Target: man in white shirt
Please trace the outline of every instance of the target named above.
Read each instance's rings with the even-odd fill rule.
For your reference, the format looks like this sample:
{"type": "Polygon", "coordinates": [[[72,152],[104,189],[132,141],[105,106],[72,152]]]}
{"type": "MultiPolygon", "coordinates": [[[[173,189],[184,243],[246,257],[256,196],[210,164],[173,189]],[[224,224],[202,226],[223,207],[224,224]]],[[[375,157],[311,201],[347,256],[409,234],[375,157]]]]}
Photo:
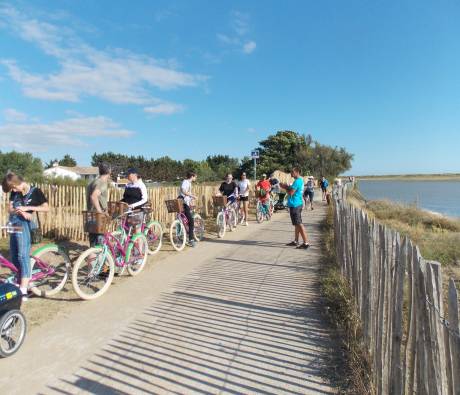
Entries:
{"type": "Polygon", "coordinates": [[[194,221],[191,206],[192,200],[197,198],[192,193],[192,182],[196,181],[197,177],[196,173],[192,171],[188,171],[186,176],[187,178],[183,180],[180,189],[179,194],[179,198],[184,200],[184,213],[187,218],[189,225],[189,239],[187,244],[191,247],[195,247],[194,232],[194,221]]]}

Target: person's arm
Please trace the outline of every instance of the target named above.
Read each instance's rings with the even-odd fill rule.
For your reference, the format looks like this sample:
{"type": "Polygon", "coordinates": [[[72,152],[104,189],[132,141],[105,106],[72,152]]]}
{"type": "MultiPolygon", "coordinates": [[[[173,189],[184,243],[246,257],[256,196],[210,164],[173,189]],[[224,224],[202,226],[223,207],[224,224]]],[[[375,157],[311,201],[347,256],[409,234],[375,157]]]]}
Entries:
{"type": "Polygon", "coordinates": [[[92,203],[98,213],[103,213],[103,211],[101,207],[99,202],[99,198],[101,194],[101,192],[99,189],[95,188],[90,197],[92,203]]]}
{"type": "Polygon", "coordinates": [[[20,212],[23,213],[31,211],[40,212],[48,212],[49,210],[49,206],[46,198],[42,191],[40,189],[36,189],[33,193],[35,194],[34,197],[35,202],[39,204],[32,206],[20,206],[16,208],[16,212],[20,212]]]}
{"type": "Polygon", "coordinates": [[[181,192],[184,196],[188,196],[194,199],[196,199],[196,198],[191,192],[191,183],[190,186],[190,191],[187,191],[186,186],[184,186],[184,181],[181,185],[181,192]]]}
{"type": "Polygon", "coordinates": [[[130,207],[133,209],[137,207],[143,206],[146,202],[147,204],[148,198],[147,189],[144,183],[143,182],[140,186],[141,194],[141,200],[131,205],[130,207]]]}

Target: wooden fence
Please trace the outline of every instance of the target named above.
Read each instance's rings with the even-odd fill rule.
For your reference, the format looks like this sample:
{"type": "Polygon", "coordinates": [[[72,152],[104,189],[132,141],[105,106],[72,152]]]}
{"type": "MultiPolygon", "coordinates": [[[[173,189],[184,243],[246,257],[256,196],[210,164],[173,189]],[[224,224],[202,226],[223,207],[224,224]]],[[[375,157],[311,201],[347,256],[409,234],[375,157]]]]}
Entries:
{"type": "MultiPolygon", "coordinates": [[[[64,238],[70,239],[76,241],[82,241],[87,239],[83,229],[83,220],[81,212],[86,209],[86,187],[82,186],[58,186],[57,188],[50,185],[39,185],[49,201],[50,209],[49,213],[41,213],[40,216],[41,227],[44,234],[50,234],[59,239],[64,238]]],[[[152,218],[159,220],[164,225],[169,224],[174,218],[174,214],[168,214],[164,201],[168,199],[176,198],[178,194],[178,187],[159,187],[155,188],[148,188],[149,200],[153,208],[152,218]]],[[[215,186],[202,186],[198,185],[193,187],[193,191],[199,198],[197,205],[197,210],[205,216],[212,210],[212,195],[215,190],[215,186]]],[[[0,199],[0,220],[3,225],[8,222],[8,196],[4,195],[0,199]]],[[[123,189],[109,188],[109,200],[120,200],[123,193],[123,189]]],[[[6,237],[6,233],[0,231],[0,237],[6,237]]]]}
{"type": "Polygon", "coordinates": [[[363,210],[346,202],[346,186],[335,192],[335,235],[337,255],[343,274],[349,281],[362,323],[363,339],[371,357],[373,381],[377,394],[460,394],[460,339],[458,295],[454,280],[450,279],[447,295],[443,293],[441,265],[437,262],[425,260],[421,255],[418,248],[407,238],[370,218],[363,210]]]}

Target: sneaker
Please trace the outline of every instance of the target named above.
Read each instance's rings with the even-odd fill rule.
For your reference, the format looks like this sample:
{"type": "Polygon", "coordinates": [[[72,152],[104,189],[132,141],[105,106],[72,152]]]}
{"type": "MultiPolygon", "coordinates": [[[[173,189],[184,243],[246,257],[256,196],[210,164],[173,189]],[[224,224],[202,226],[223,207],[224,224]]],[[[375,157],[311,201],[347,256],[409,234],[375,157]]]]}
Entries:
{"type": "Polygon", "coordinates": [[[291,242],[286,244],[286,246],[296,246],[296,247],[298,246],[298,242],[294,241],[291,242]]]}
{"type": "Polygon", "coordinates": [[[22,295],[22,301],[24,302],[29,300],[28,296],[27,289],[22,289],[21,287],[20,291],[22,295]]]}
{"type": "Polygon", "coordinates": [[[312,208],[311,206],[311,210],[314,210],[313,206],[312,208]]]}
{"type": "Polygon", "coordinates": [[[248,222],[246,220],[244,224],[246,226],[248,226],[248,222]]]}
{"type": "Polygon", "coordinates": [[[193,240],[187,242],[187,246],[194,248],[196,246],[196,242],[193,240]]]}
{"type": "Polygon", "coordinates": [[[311,244],[305,243],[302,244],[297,246],[296,248],[299,249],[307,249],[311,246],[309,245],[311,244]]]}
{"type": "MultiPolygon", "coordinates": [[[[240,222],[240,225],[243,225],[244,221],[245,222],[243,217],[240,222]]],[[[247,222],[246,221],[246,223],[247,223],[247,222]]]]}

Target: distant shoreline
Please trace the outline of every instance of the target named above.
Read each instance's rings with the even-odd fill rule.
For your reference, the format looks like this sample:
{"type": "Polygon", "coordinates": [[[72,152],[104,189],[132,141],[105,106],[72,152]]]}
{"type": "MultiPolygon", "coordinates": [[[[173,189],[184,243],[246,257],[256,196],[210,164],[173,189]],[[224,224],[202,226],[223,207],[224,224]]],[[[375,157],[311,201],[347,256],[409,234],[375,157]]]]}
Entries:
{"type": "MultiPolygon", "coordinates": [[[[426,181],[460,181],[460,173],[451,173],[449,174],[425,174],[391,175],[376,175],[356,176],[355,179],[358,180],[389,180],[426,181]]],[[[347,176],[342,177],[346,178],[347,176]]]]}

